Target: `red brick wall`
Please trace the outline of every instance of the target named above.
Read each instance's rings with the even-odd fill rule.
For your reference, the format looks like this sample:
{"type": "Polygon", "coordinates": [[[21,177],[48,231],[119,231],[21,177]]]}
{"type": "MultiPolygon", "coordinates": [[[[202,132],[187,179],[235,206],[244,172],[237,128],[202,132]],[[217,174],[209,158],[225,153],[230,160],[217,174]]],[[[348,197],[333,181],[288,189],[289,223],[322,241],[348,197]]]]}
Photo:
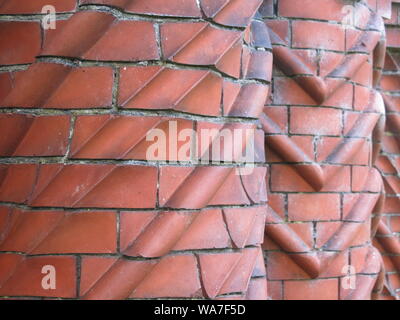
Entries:
{"type": "Polygon", "coordinates": [[[399,82],[400,59],[396,51],[400,45],[399,38],[400,22],[400,1],[392,1],[392,17],[386,21],[387,44],[388,48],[385,61],[384,74],[382,78],[381,88],[385,99],[387,120],[386,127],[386,133],[383,140],[383,149],[377,165],[384,179],[386,195],[385,205],[383,211],[383,219],[380,232],[379,231],[374,243],[382,252],[386,270],[386,288],[382,296],[388,299],[399,295],[400,281],[400,248],[398,239],[400,235],[399,223],[400,219],[400,205],[398,195],[399,178],[398,173],[398,137],[400,130],[398,122],[398,113],[400,109],[400,101],[397,96],[400,89],[399,82]]]}
{"type": "MultiPolygon", "coordinates": [[[[398,29],[400,1],[380,0],[357,1],[354,8],[351,1],[318,0],[84,0],[76,1],[40,0],[0,0],[0,298],[136,299],[141,298],[260,299],[391,299],[400,287],[398,183],[397,160],[397,97],[399,89],[398,29]],[[187,155],[179,159],[170,151],[185,144],[168,130],[175,123],[177,135],[190,128],[198,138],[203,129],[255,130],[255,168],[249,175],[219,154],[214,164],[199,165],[187,155]],[[151,145],[145,136],[152,128],[166,132],[168,151],[160,160],[145,156],[151,145]],[[54,5],[57,11],[56,30],[44,30],[41,12],[43,5],[54,5]],[[57,283],[55,290],[42,287],[43,266],[55,267],[57,283]],[[344,26],[344,19],[352,8],[359,19],[353,26],[344,26]],[[344,283],[355,279],[355,289],[345,290],[344,283]],[[382,141],[383,151],[375,162],[382,141]]],[[[247,141],[235,146],[243,150],[247,141]]]]}
{"type": "Polygon", "coordinates": [[[41,3],[11,1],[0,4],[1,33],[1,78],[0,199],[0,297],[38,297],[94,299],[151,298],[233,298],[266,299],[267,293],[264,264],[260,245],[263,241],[266,199],[263,134],[256,121],[261,112],[268,93],[272,66],[272,57],[266,26],[254,18],[261,1],[171,1],[80,1],[80,3],[53,0],[59,19],[55,30],[41,30],[41,3]],[[160,159],[148,159],[146,152],[151,144],[145,136],[152,129],[164,130],[170,144],[183,145],[168,130],[170,123],[176,123],[178,135],[188,128],[200,136],[202,128],[256,130],[256,167],[250,175],[238,174],[241,164],[220,162],[212,165],[195,164],[192,159],[178,159],[169,151],[160,159]],[[58,287],[48,290],[42,287],[42,268],[47,265],[55,266],[58,287]]]}

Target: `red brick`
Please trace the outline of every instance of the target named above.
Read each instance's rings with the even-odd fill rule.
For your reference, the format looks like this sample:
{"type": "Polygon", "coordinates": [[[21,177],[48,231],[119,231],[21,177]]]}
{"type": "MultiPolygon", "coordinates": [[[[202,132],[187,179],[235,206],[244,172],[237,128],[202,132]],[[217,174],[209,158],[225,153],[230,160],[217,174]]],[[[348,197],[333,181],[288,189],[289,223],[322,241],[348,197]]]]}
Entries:
{"type": "Polygon", "coordinates": [[[152,270],[148,276],[141,282],[131,295],[134,298],[148,298],[163,297],[167,298],[176,297],[174,298],[183,297],[197,297],[201,296],[201,287],[200,280],[198,276],[198,272],[196,258],[192,255],[177,255],[164,257],[152,270]]]}
{"type": "Polygon", "coordinates": [[[269,133],[278,133],[282,132],[283,133],[287,132],[288,128],[288,111],[287,107],[271,106],[264,108],[264,113],[279,126],[280,130],[280,131],[272,132],[269,133]]]}
{"type": "Polygon", "coordinates": [[[315,48],[331,50],[344,51],[345,49],[345,29],[338,25],[318,22],[310,21],[293,21],[292,29],[293,37],[293,41],[292,46],[300,48],[315,48]],[[309,35],[312,34],[312,37],[309,35]]]}
{"type": "Polygon", "coordinates": [[[15,209],[6,210],[6,207],[2,207],[1,216],[5,219],[4,232],[2,236],[3,240],[0,246],[0,251],[16,251],[28,253],[30,252],[41,243],[52,230],[61,222],[64,217],[64,213],[60,211],[43,212],[39,211],[32,212],[15,209]]]}
{"type": "MultiPolygon", "coordinates": [[[[215,193],[214,197],[210,200],[209,205],[242,205],[251,203],[246,191],[243,186],[241,176],[236,174],[234,169],[229,175],[225,181],[223,186],[215,193]]],[[[262,182],[254,180],[253,183],[262,182]]]]}
{"type": "Polygon", "coordinates": [[[296,81],[290,78],[276,77],[273,80],[274,88],[273,103],[277,105],[316,105],[316,103],[310,96],[307,92],[298,85],[296,81]]]}
{"type": "Polygon", "coordinates": [[[116,214],[112,212],[79,212],[67,214],[63,220],[50,232],[42,243],[34,249],[32,253],[38,254],[61,253],[112,253],[116,252],[116,245],[117,239],[116,228],[116,214]]]}
{"type": "MultiPolygon", "coordinates": [[[[213,20],[218,23],[224,25],[240,27],[246,27],[250,22],[253,17],[256,13],[258,9],[262,2],[261,0],[249,0],[245,2],[241,1],[231,1],[217,12],[213,13],[206,9],[206,15],[214,15],[213,20]]],[[[212,5],[213,0],[202,0],[201,4],[203,9],[208,5],[212,5]]],[[[222,1],[222,5],[224,4],[222,1]]]]}
{"type": "Polygon", "coordinates": [[[280,39],[286,42],[289,42],[290,37],[289,22],[290,21],[284,20],[267,20],[266,23],[267,26],[280,37],[280,39]]]}
{"type": "Polygon", "coordinates": [[[176,244],[173,250],[181,251],[182,250],[205,249],[210,249],[231,247],[231,241],[225,225],[224,219],[221,211],[216,209],[217,210],[203,210],[202,212],[195,214],[194,220],[176,244]]]}
{"type": "Polygon", "coordinates": [[[7,280],[8,280],[13,273],[17,266],[23,261],[24,257],[19,254],[4,253],[0,254],[0,262],[2,267],[0,271],[0,285],[1,285],[7,280]]]}
{"type": "Polygon", "coordinates": [[[88,290],[94,286],[96,282],[100,279],[102,275],[108,271],[116,261],[118,258],[108,257],[97,257],[87,256],[82,258],[81,266],[80,287],[80,294],[81,296],[86,294],[88,290]]]}
{"type": "Polygon", "coordinates": [[[74,108],[106,107],[111,105],[112,99],[113,71],[111,68],[105,67],[72,68],[61,64],[45,63],[35,63],[25,71],[17,73],[14,88],[2,103],[4,106],[11,107],[42,108],[61,108],[65,109],[74,108]],[[19,94],[24,91],[23,95],[19,94]]]}
{"type": "Polygon", "coordinates": [[[338,67],[342,61],[344,57],[344,54],[340,53],[326,51],[319,54],[321,54],[319,64],[320,69],[318,74],[322,77],[328,76],[327,75],[338,67]]]}
{"type": "Polygon", "coordinates": [[[0,116],[0,156],[53,156],[62,155],[66,153],[69,134],[69,128],[70,120],[69,116],[43,116],[37,117],[22,115],[4,114],[0,116]]]}
{"type": "Polygon", "coordinates": [[[198,8],[195,0],[187,0],[184,2],[177,0],[171,0],[167,3],[162,0],[147,0],[145,4],[140,1],[132,1],[127,4],[126,5],[126,1],[120,0],[82,0],[80,4],[102,4],[119,7],[125,9],[125,11],[130,12],[144,14],[162,15],[171,16],[195,17],[199,17],[201,16],[199,8],[198,8]]]}
{"type": "Polygon", "coordinates": [[[327,177],[323,188],[319,191],[324,192],[351,192],[351,166],[325,165],[321,168],[323,168],[325,177],[327,177]]]}
{"type": "Polygon", "coordinates": [[[136,212],[121,212],[120,217],[120,247],[121,251],[125,251],[139,236],[145,229],[153,220],[157,216],[157,212],[149,211],[140,212],[134,211],[136,212]]]}
{"type": "Polygon", "coordinates": [[[113,81],[113,72],[111,68],[105,67],[90,67],[88,68],[81,68],[73,69],[68,76],[46,102],[44,107],[51,108],[66,108],[64,109],[74,108],[107,107],[111,105],[111,101],[113,81]]]}
{"type": "Polygon", "coordinates": [[[268,294],[270,299],[273,300],[283,300],[283,281],[268,281],[268,294]]]}
{"type": "Polygon", "coordinates": [[[113,24],[107,31],[83,56],[83,58],[91,60],[103,60],[126,61],[155,60],[159,58],[154,25],[150,22],[136,21],[120,21],[113,24]],[[126,35],[129,34],[129,41],[126,41],[126,35]]]}
{"type": "Polygon", "coordinates": [[[293,165],[288,165],[278,164],[276,165],[272,165],[270,173],[271,175],[271,191],[290,192],[290,191],[297,192],[313,192],[314,190],[295,170],[293,165]]]}
{"type": "Polygon", "coordinates": [[[296,134],[334,135],[340,135],[342,128],[341,121],[342,123],[341,111],[336,109],[328,108],[302,107],[298,107],[294,108],[291,108],[290,123],[290,132],[296,134]],[[304,125],[306,122],[306,126],[304,125]]]}
{"type": "Polygon", "coordinates": [[[389,47],[398,48],[400,47],[400,29],[391,28],[387,28],[386,30],[387,40],[387,44],[389,47]]]}
{"type": "MultiPolygon", "coordinates": [[[[317,223],[316,240],[316,245],[319,249],[320,248],[331,238],[340,227],[342,224],[342,222],[319,222],[317,223]]],[[[340,219],[340,216],[339,218],[336,219],[340,219]]]]}
{"type": "Polygon", "coordinates": [[[390,217],[390,224],[392,232],[400,233],[400,215],[398,215],[390,217]]]}
{"type": "Polygon", "coordinates": [[[317,146],[317,162],[328,161],[336,164],[349,165],[369,165],[370,146],[371,148],[370,142],[364,139],[358,138],[345,138],[347,139],[332,137],[322,137],[317,146]],[[359,149],[355,156],[351,158],[341,162],[333,162],[329,160],[331,155],[335,155],[336,149],[341,143],[345,143],[347,149],[359,149]]]}
{"type": "Polygon", "coordinates": [[[222,78],[203,70],[182,70],[154,67],[133,67],[121,70],[121,89],[119,93],[119,104],[126,108],[151,109],[172,109],[185,112],[216,116],[220,114],[220,106],[222,90],[222,78]],[[205,98],[209,102],[205,105],[203,102],[205,98]]]}
{"type": "Polygon", "coordinates": [[[205,65],[215,65],[226,52],[230,48],[239,40],[240,33],[233,31],[222,30],[211,26],[207,26],[199,32],[200,25],[195,28],[189,27],[192,32],[190,36],[185,33],[185,37],[181,36],[177,38],[174,36],[177,32],[179,35],[181,28],[186,27],[181,23],[176,23],[172,24],[166,24],[161,27],[161,34],[162,48],[167,48],[167,51],[163,53],[167,58],[173,61],[186,64],[205,65]],[[190,41],[186,42],[184,41],[189,37],[190,41]]]}
{"type": "Polygon", "coordinates": [[[11,165],[4,165],[0,166],[0,181],[1,185],[0,190],[0,201],[25,203],[28,197],[32,191],[32,187],[34,186],[37,174],[37,166],[33,164],[15,164],[11,165]]]}
{"type": "Polygon", "coordinates": [[[0,57],[0,64],[6,65],[17,64],[25,64],[34,62],[35,58],[39,53],[41,45],[41,36],[39,23],[33,22],[0,22],[0,50],[2,53],[0,57]]]}
{"type": "Polygon", "coordinates": [[[338,279],[323,279],[319,280],[299,281],[284,281],[284,295],[285,299],[290,300],[337,300],[339,288],[338,279]]]}
{"type": "Polygon", "coordinates": [[[267,276],[269,280],[285,280],[306,279],[310,279],[306,272],[291,259],[290,255],[282,252],[270,252],[266,255],[267,263],[266,261],[267,272],[267,276]]]}
{"type": "Polygon", "coordinates": [[[38,184],[31,200],[32,205],[37,206],[95,207],[128,208],[147,208],[154,207],[156,198],[157,169],[153,167],[131,166],[96,165],[66,165],[56,176],[49,171],[53,168],[48,166],[41,169],[38,180],[38,184]]]}
{"type": "Polygon", "coordinates": [[[340,22],[343,18],[345,14],[342,12],[343,4],[342,0],[321,0],[316,7],[315,1],[311,0],[280,0],[278,3],[278,11],[280,16],[300,18],[316,19],[321,20],[332,20],[340,22]]]}
{"type": "Polygon", "coordinates": [[[373,68],[371,63],[367,61],[368,62],[364,62],[353,76],[352,79],[355,83],[368,87],[372,87],[372,74],[373,76],[372,68],[373,68]]]}
{"type": "Polygon", "coordinates": [[[6,72],[8,73],[0,73],[0,101],[4,101],[3,100],[12,89],[13,85],[13,79],[15,75],[11,72],[6,72]]]}
{"type": "Polygon", "coordinates": [[[340,219],[340,196],[336,194],[289,194],[288,203],[289,216],[291,220],[296,221],[321,220],[329,220],[340,219]]]}
{"type": "Polygon", "coordinates": [[[8,0],[5,2],[3,2],[0,8],[0,14],[26,14],[41,13],[44,6],[49,5],[54,6],[57,12],[64,12],[73,11],[76,6],[76,0],[44,0],[24,1],[22,2],[18,0],[8,0]]]}
{"type": "Polygon", "coordinates": [[[14,273],[3,285],[0,289],[0,295],[5,296],[31,296],[50,297],[73,298],[76,296],[76,262],[75,257],[65,256],[43,256],[39,257],[33,257],[27,258],[17,266],[14,273]],[[42,268],[47,265],[54,266],[56,273],[56,289],[45,290],[42,286],[42,279],[47,275],[42,273],[42,268]]]}

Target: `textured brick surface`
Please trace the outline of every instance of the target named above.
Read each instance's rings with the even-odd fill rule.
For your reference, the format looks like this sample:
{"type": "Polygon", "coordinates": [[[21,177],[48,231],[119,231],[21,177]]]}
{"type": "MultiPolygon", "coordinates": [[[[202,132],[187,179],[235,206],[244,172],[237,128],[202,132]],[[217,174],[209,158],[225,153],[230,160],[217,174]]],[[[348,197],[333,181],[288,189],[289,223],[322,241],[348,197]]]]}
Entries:
{"type": "Polygon", "coordinates": [[[0,115],[0,261],[0,296],[50,297],[89,299],[198,298],[209,299],[266,299],[268,295],[265,267],[261,247],[263,243],[267,201],[264,134],[255,121],[262,111],[269,92],[272,73],[272,55],[267,27],[255,18],[262,0],[200,1],[152,1],[86,0],[77,4],[50,2],[58,11],[57,29],[39,32],[40,3],[17,4],[12,0],[7,5],[0,2],[0,14],[15,14],[16,22],[3,22],[6,36],[0,39],[0,48],[7,52],[0,64],[10,65],[0,73],[0,107],[8,110],[0,115]],[[202,129],[213,129],[218,137],[225,130],[255,130],[255,168],[247,175],[234,163],[249,140],[243,136],[239,142],[224,140],[218,153],[211,152],[219,143],[215,137],[205,141],[200,140],[202,129]],[[42,264],[55,266],[58,290],[46,292],[41,286],[42,264]],[[154,143],[147,136],[151,130],[166,133],[166,153],[150,156],[146,153],[154,143]],[[187,145],[187,138],[199,139],[197,158],[177,150],[187,145]],[[216,163],[196,164],[205,153],[216,163]],[[222,151],[234,148],[234,159],[222,151]],[[32,21],[18,22],[29,12],[32,21]]]}
{"type": "Polygon", "coordinates": [[[399,49],[400,2],[387,0],[317,0],[249,0],[84,0],[76,1],[0,0],[0,297],[99,299],[136,299],[175,298],[276,300],[289,299],[394,299],[400,291],[400,228],[398,160],[400,62],[399,49]],[[222,151],[235,146],[235,161],[248,142],[245,138],[235,142],[224,139],[218,154],[210,154],[218,140],[192,143],[198,155],[174,152],[187,145],[189,138],[199,138],[203,129],[213,129],[217,138],[226,130],[255,130],[255,168],[248,174],[222,151]],[[41,30],[41,9],[44,4],[55,5],[58,20],[56,30],[41,30]],[[44,265],[56,267],[57,290],[46,290],[41,286],[44,265]],[[147,155],[153,143],[146,135],[152,130],[166,134],[165,151],[147,155]],[[345,289],[348,263],[355,269],[356,289],[345,289]],[[207,154],[215,163],[199,164],[195,161],[207,154]]]}

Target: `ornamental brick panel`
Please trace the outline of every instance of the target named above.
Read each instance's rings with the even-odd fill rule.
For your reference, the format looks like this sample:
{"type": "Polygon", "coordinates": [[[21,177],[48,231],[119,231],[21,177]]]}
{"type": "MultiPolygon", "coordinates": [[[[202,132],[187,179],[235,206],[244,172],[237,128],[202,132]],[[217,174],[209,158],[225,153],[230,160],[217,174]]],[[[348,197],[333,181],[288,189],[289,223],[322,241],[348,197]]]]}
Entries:
{"type": "Polygon", "coordinates": [[[400,0],[87,0],[74,1],[0,0],[0,298],[121,299],[184,299],[315,300],[400,299],[400,182],[399,178],[400,84],[400,0]],[[58,285],[52,290],[43,285],[44,267],[53,267],[58,285]],[[46,29],[42,7],[54,6],[56,29],[46,29]],[[244,150],[253,149],[250,169],[242,160],[244,150]],[[149,155],[155,142],[164,142],[163,149],[149,155]],[[214,132],[210,140],[201,140],[204,131],[214,132]],[[165,138],[150,138],[154,132],[165,138]],[[250,137],[242,132],[254,132],[250,137]]]}

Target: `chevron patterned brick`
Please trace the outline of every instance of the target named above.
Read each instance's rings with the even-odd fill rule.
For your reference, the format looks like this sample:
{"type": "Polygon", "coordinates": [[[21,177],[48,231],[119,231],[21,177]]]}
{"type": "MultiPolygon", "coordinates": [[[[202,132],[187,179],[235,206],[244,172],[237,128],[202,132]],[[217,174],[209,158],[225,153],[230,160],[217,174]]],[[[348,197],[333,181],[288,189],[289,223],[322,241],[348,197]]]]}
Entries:
{"type": "Polygon", "coordinates": [[[400,291],[399,188],[398,100],[400,60],[397,51],[400,1],[362,0],[354,4],[355,25],[345,25],[349,2],[340,0],[301,1],[293,0],[170,0],[112,0],[48,1],[58,12],[57,29],[39,32],[41,1],[0,1],[0,14],[13,15],[0,18],[9,31],[0,41],[4,52],[0,80],[0,255],[0,296],[13,298],[132,299],[184,298],[225,300],[258,299],[394,299],[400,291]],[[166,134],[166,149],[185,147],[186,140],[178,140],[180,134],[199,140],[203,129],[214,129],[213,139],[195,144],[197,157],[168,150],[159,157],[146,154],[155,141],[147,139],[152,129],[166,134]],[[251,172],[238,163],[249,138],[234,142],[224,139],[218,154],[211,153],[226,130],[255,130],[255,155],[251,172]],[[41,285],[43,265],[55,265],[57,272],[57,290],[45,291],[41,285]],[[349,264],[355,268],[356,290],[344,289],[345,267],[349,264]],[[199,164],[194,161],[206,155],[217,163],[199,164]],[[223,151],[234,148],[232,160],[223,151]]]}
{"type": "Polygon", "coordinates": [[[0,59],[0,64],[2,65],[25,64],[35,62],[35,57],[39,54],[41,47],[41,37],[40,24],[36,22],[7,21],[0,21],[0,50],[2,53],[0,59]]]}
{"type": "Polygon", "coordinates": [[[374,93],[373,85],[379,81],[380,74],[373,75],[373,68],[381,69],[383,65],[382,58],[385,48],[378,30],[383,33],[382,20],[362,3],[354,8],[361,18],[358,22],[359,31],[355,32],[341,25],[344,12],[342,1],[327,0],[316,10],[310,10],[311,3],[295,6],[287,1],[279,1],[274,20],[266,19],[266,23],[270,28],[275,64],[272,103],[264,109],[266,116],[261,116],[261,123],[267,134],[268,149],[273,153],[266,158],[270,165],[269,192],[276,197],[271,203],[267,217],[265,253],[266,257],[267,277],[275,286],[274,296],[284,299],[369,299],[376,296],[375,291],[382,290],[380,254],[369,243],[378,225],[383,206],[382,181],[379,173],[371,168],[379,151],[379,142],[383,134],[383,124],[384,104],[379,94],[374,93]],[[356,269],[358,290],[343,291],[339,278],[343,277],[342,269],[350,262],[356,269]],[[313,224],[313,236],[310,241],[302,229],[294,228],[293,222],[313,224]],[[373,64],[369,57],[373,52],[376,58],[373,64]],[[371,272],[370,276],[361,275],[367,270],[371,272]],[[328,36],[318,36],[317,30],[328,36]],[[282,287],[275,281],[281,281],[282,287]]]}

